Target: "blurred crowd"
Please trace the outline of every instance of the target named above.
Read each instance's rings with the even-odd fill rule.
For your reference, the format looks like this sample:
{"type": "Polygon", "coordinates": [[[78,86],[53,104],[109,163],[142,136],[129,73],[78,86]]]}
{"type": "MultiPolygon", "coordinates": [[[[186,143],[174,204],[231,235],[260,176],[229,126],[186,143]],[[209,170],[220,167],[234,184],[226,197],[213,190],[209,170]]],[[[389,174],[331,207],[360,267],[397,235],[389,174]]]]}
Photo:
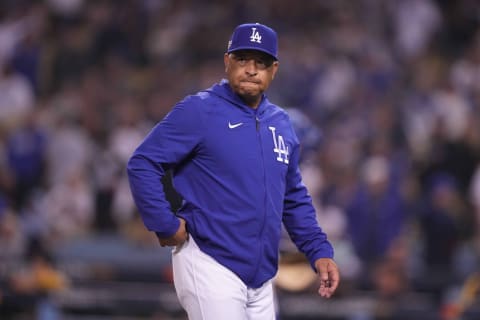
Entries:
{"type": "MultiPolygon", "coordinates": [[[[430,293],[443,319],[454,319],[477,292],[469,290],[470,300],[464,298],[465,286],[478,278],[480,247],[480,5],[477,0],[362,0],[266,1],[111,0],[1,0],[0,5],[0,311],[4,292],[16,292],[19,271],[48,263],[51,272],[57,272],[45,286],[40,286],[41,295],[69,285],[49,254],[58,244],[106,231],[130,238],[132,225],[140,225],[126,180],[125,164],[133,150],[154,124],[183,96],[209,86],[223,77],[223,55],[232,29],[241,22],[261,22],[274,28],[279,34],[280,71],[268,93],[270,100],[290,111],[302,145],[302,171],[318,211],[318,219],[334,243],[345,283],[339,296],[358,290],[371,290],[387,303],[401,301],[406,292],[430,293]]],[[[378,310],[379,315],[393,313],[392,308],[378,310]]],[[[286,242],[281,250],[292,250],[286,242]]]]}

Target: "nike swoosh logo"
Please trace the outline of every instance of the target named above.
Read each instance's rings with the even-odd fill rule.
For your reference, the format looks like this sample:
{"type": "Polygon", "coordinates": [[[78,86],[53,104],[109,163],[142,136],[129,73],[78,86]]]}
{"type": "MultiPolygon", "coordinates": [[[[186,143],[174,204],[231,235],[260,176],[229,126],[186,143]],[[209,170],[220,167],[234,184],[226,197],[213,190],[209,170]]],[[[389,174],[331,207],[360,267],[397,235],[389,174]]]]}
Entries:
{"type": "Polygon", "coordinates": [[[234,124],[231,124],[229,121],[228,126],[231,130],[232,129],[236,128],[244,124],[242,122],[234,124]]]}

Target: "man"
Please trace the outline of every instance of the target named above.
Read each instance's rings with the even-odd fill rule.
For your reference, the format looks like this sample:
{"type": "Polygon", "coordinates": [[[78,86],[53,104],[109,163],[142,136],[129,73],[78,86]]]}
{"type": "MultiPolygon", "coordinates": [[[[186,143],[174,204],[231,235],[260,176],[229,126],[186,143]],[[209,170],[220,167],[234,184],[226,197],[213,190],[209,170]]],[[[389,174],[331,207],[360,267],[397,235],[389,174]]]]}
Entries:
{"type": "Polygon", "coordinates": [[[333,249],[325,234],[318,225],[310,197],[302,181],[298,166],[299,144],[286,112],[270,102],[264,94],[278,70],[277,39],[275,31],[263,24],[241,24],[233,31],[224,60],[227,79],[179,102],[163,120],[157,124],[137,149],[129,161],[127,170],[133,196],[147,229],[156,233],[162,246],[175,246],[172,255],[175,286],[179,300],[191,319],[275,319],[272,279],[277,271],[280,234],[282,221],[296,246],[305,254],[320,277],[319,295],[328,298],[335,292],[340,280],[337,267],[333,260],[333,249]],[[172,214],[160,180],[168,169],[172,169],[174,185],[184,200],[176,214],[172,214]]]}

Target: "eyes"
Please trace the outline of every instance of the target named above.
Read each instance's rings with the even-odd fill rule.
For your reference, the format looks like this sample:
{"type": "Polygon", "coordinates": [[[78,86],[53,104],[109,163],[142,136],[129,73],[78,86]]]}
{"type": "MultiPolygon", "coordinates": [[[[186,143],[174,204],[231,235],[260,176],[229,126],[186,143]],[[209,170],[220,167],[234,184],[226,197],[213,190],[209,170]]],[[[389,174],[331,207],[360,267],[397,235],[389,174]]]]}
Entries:
{"type": "Polygon", "coordinates": [[[231,54],[231,56],[235,62],[238,66],[243,67],[247,65],[250,61],[253,61],[257,69],[262,70],[264,70],[270,67],[274,63],[273,59],[267,58],[269,57],[256,56],[241,54],[231,54]]]}

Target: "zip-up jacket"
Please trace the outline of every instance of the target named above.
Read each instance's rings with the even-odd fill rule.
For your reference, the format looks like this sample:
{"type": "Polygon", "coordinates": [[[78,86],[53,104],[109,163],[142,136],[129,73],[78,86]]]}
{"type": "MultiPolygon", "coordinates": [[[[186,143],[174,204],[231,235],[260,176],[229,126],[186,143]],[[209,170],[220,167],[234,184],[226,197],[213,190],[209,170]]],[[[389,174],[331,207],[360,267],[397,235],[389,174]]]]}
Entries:
{"type": "Polygon", "coordinates": [[[210,88],[187,97],[174,106],[167,116],[155,126],[134,152],[128,162],[127,169],[132,194],[147,229],[154,232],[160,237],[171,237],[180,226],[177,216],[185,219],[188,233],[195,241],[201,250],[232,271],[249,287],[257,288],[275,276],[278,267],[280,235],[282,223],[298,249],[306,255],[312,267],[318,258],[333,258],[333,248],[318,223],[310,195],[302,182],[298,166],[299,152],[299,143],[286,111],[268,101],[265,95],[257,109],[250,108],[231,89],[227,81],[223,80],[210,88]],[[170,168],[173,173],[173,185],[183,199],[183,204],[176,213],[172,213],[160,180],[170,168]]]}

